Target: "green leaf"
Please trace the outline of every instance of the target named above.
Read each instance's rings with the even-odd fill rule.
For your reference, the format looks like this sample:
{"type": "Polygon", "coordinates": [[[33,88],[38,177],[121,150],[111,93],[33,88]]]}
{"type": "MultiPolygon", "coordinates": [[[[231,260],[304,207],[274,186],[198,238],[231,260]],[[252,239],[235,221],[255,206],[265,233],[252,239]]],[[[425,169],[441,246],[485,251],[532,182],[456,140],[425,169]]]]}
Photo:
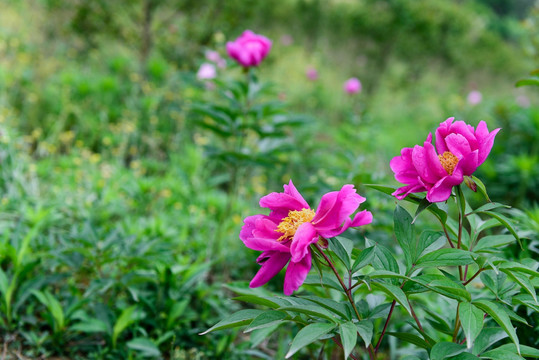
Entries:
{"type": "Polygon", "coordinates": [[[137,308],[136,304],[129,307],[123,310],[121,314],[117,320],[113,328],[112,339],[113,348],[116,348],[117,338],[125,329],[136,321],[136,317],[134,315],[135,311],[137,308]]]}
{"type": "Polygon", "coordinates": [[[262,310],[252,309],[245,309],[239,311],[220,321],[218,323],[207,330],[198,335],[204,335],[208,333],[213,331],[237,327],[249,324],[252,320],[265,311],[262,310]]]}
{"type": "Polygon", "coordinates": [[[475,339],[479,334],[483,326],[483,312],[474,306],[470,303],[467,302],[463,302],[459,304],[458,312],[459,310],[459,316],[466,339],[468,349],[472,348],[475,339]]]}
{"type": "Polygon", "coordinates": [[[529,77],[531,78],[522,79],[516,82],[515,86],[517,87],[526,86],[539,86],[539,78],[537,77],[529,77]]]}
{"type": "Polygon", "coordinates": [[[410,246],[416,240],[414,234],[414,228],[412,224],[412,218],[408,212],[403,208],[397,205],[394,212],[394,226],[395,236],[400,246],[403,251],[405,258],[407,269],[411,268],[414,259],[410,246]]]}
{"type": "Polygon", "coordinates": [[[334,314],[330,313],[329,311],[322,307],[314,305],[298,305],[296,306],[288,306],[279,308],[278,310],[289,311],[300,313],[329,320],[332,322],[337,323],[337,320],[334,314]]]}
{"type": "Polygon", "coordinates": [[[303,296],[300,298],[306,299],[315,303],[334,313],[338,315],[344,319],[350,320],[349,307],[344,304],[331,299],[328,299],[315,296],[303,296]]]}
{"type": "Polygon", "coordinates": [[[350,321],[339,325],[339,331],[343,347],[344,355],[344,359],[346,360],[355,347],[357,339],[357,330],[355,324],[350,321]]]}
{"type": "Polygon", "coordinates": [[[432,280],[424,281],[422,277],[418,277],[411,279],[433,291],[450,298],[455,299],[461,302],[463,301],[467,302],[471,301],[471,295],[461,283],[457,283],[451,280],[444,277],[437,277],[432,280]]]}
{"type": "Polygon", "coordinates": [[[353,246],[351,240],[341,237],[336,237],[328,239],[329,245],[330,250],[334,252],[345,266],[347,270],[351,268],[351,262],[350,257],[353,246]]]}
{"type": "Polygon", "coordinates": [[[520,263],[508,261],[505,261],[500,264],[499,265],[499,269],[510,269],[510,270],[528,274],[535,277],[539,277],[539,272],[520,263]]]}
{"type": "Polygon", "coordinates": [[[439,342],[434,345],[430,353],[430,360],[441,360],[463,353],[466,349],[466,346],[450,342],[439,342]]]}
{"type": "Polygon", "coordinates": [[[478,189],[488,202],[491,202],[487,192],[486,187],[482,181],[478,178],[477,177],[472,175],[471,177],[476,184],[478,189]]]}
{"type": "Polygon", "coordinates": [[[411,223],[414,224],[420,214],[421,213],[426,209],[434,203],[429,202],[426,198],[423,198],[419,203],[415,213],[413,219],[411,223]]]}
{"type": "Polygon", "coordinates": [[[70,326],[71,330],[77,331],[85,333],[108,333],[108,326],[101,320],[93,318],[89,318],[82,322],[70,326]]]}
{"type": "Polygon", "coordinates": [[[537,297],[534,286],[533,285],[529,279],[529,278],[522,274],[517,272],[513,272],[508,269],[501,269],[499,270],[503,272],[506,274],[516,282],[527,292],[532,296],[536,304],[537,304],[537,297]]]}
{"type": "Polygon", "coordinates": [[[508,337],[507,333],[502,329],[497,327],[495,328],[491,327],[487,327],[482,329],[482,330],[478,337],[476,338],[472,352],[476,355],[480,354],[497,342],[503,339],[508,337]]]}
{"type": "MultiPolygon", "coordinates": [[[[445,224],[447,219],[447,214],[442,210],[433,202],[429,207],[425,208],[439,219],[441,223],[445,224]]],[[[396,191],[396,188],[383,185],[373,184],[365,184],[365,186],[376,190],[384,193],[393,197],[392,193],[396,191]]],[[[423,198],[420,197],[413,194],[409,194],[403,201],[407,201],[418,205],[422,202],[423,198]]]]}
{"type": "Polygon", "coordinates": [[[492,248],[501,247],[513,243],[515,240],[514,236],[510,235],[490,235],[483,237],[479,240],[474,248],[474,252],[480,252],[485,249],[492,248]]]}
{"type": "Polygon", "coordinates": [[[481,358],[485,359],[500,360],[525,360],[525,359],[518,355],[512,352],[504,350],[495,349],[489,351],[482,354],[481,353],[481,358]]]}
{"type": "Polygon", "coordinates": [[[174,303],[171,308],[169,314],[167,318],[167,329],[168,329],[172,328],[176,320],[183,314],[189,303],[189,299],[184,299],[184,300],[177,302],[174,303]]]}
{"type": "Polygon", "coordinates": [[[280,311],[270,310],[271,311],[266,311],[257,316],[249,325],[247,329],[243,331],[246,333],[255,330],[268,327],[278,324],[285,322],[283,320],[289,316],[285,313],[280,311]]]}
{"type": "Polygon", "coordinates": [[[500,208],[510,208],[512,207],[504,204],[493,202],[489,202],[485,204],[476,209],[469,213],[467,215],[478,213],[478,212],[492,210],[500,208]]]}
{"type": "Polygon", "coordinates": [[[431,231],[427,230],[422,232],[419,238],[413,251],[414,257],[414,262],[423,255],[443,247],[446,242],[446,238],[443,232],[437,231],[431,231]]]}
{"type": "MultiPolygon", "coordinates": [[[[397,262],[393,256],[392,252],[384,246],[378,243],[375,243],[375,257],[372,262],[372,266],[377,270],[387,270],[395,273],[399,273],[399,267],[397,262]]],[[[393,281],[394,284],[397,284],[397,282],[393,281]]]]}
{"type": "Polygon", "coordinates": [[[150,339],[146,338],[138,337],[140,338],[135,338],[127,342],[127,347],[133,350],[139,351],[141,356],[148,357],[160,357],[161,353],[158,348],[150,339]]]}
{"type": "Polygon", "coordinates": [[[260,305],[268,307],[274,309],[278,308],[280,305],[269,299],[264,297],[253,295],[244,295],[232,298],[232,300],[236,300],[241,301],[252,304],[260,305]]]}
{"type": "Polygon", "coordinates": [[[418,336],[414,334],[407,332],[408,333],[398,332],[386,332],[387,335],[395,337],[407,343],[413,344],[424,349],[429,350],[431,347],[425,340],[418,336]]]}
{"type": "Polygon", "coordinates": [[[309,274],[305,280],[303,284],[304,285],[311,285],[332,288],[339,291],[343,291],[341,286],[338,282],[334,280],[327,274],[323,277],[322,278],[313,274],[309,274]]]}
{"type": "Polygon", "coordinates": [[[436,250],[425,255],[418,259],[416,263],[416,268],[425,267],[432,267],[455,266],[467,265],[474,262],[470,252],[465,250],[450,248],[446,248],[442,249],[436,250]]]}
{"type": "Polygon", "coordinates": [[[332,331],[337,325],[328,323],[313,323],[301,329],[297,334],[293,340],[290,349],[284,358],[289,358],[299,350],[317,340],[322,336],[332,331]]]}
{"type": "Polygon", "coordinates": [[[458,355],[447,358],[449,360],[477,360],[480,358],[468,352],[463,352],[459,354],[458,355]]]}
{"type": "Polygon", "coordinates": [[[411,316],[411,310],[406,296],[404,292],[398,287],[387,283],[374,282],[370,285],[374,288],[377,288],[385,293],[406,309],[411,316]]]}
{"type": "Polygon", "coordinates": [[[371,246],[361,251],[361,252],[354,262],[354,263],[352,267],[352,273],[356,272],[360,270],[365,266],[369,264],[373,259],[375,255],[375,246],[371,246]]]}
{"type": "Polygon", "coordinates": [[[63,330],[65,325],[64,314],[62,307],[58,300],[48,291],[41,292],[36,290],[31,291],[36,297],[48,310],[52,316],[54,320],[54,332],[56,333],[63,330]]]}
{"type": "Polygon", "coordinates": [[[368,347],[371,343],[373,332],[374,331],[372,322],[369,320],[363,320],[358,323],[355,324],[356,328],[357,331],[364,342],[366,347],[368,347]]]}
{"type": "Polygon", "coordinates": [[[519,341],[518,337],[508,315],[505,310],[502,306],[496,303],[486,300],[478,300],[473,302],[474,305],[482,310],[491,316],[509,336],[517,348],[517,351],[520,355],[519,341]]]}
{"type": "Polygon", "coordinates": [[[278,323],[274,325],[266,328],[262,328],[251,332],[250,340],[252,348],[256,347],[263,341],[268,339],[271,334],[278,329],[280,323],[278,323]]]}
{"type": "Polygon", "coordinates": [[[512,223],[508,218],[501,214],[495,212],[489,211],[482,211],[478,213],[480,213],[484,214],[496,219],[502,225],[513,235],[519,244],[521,249],[524,249],[522,245],[521,241],[512,223]]]}
{"type": "MultiPolygon", "coordinates": [[[[525,357],[539,358],[539,349],[524,345],[520,345],[520,347],[521,355],[525,357]]],[[[516,354],[517,353],[517,349],[515,345],[513,344],[506,344],[497,348],[498,350],[502,350],[511,352],[516,354]]]]}

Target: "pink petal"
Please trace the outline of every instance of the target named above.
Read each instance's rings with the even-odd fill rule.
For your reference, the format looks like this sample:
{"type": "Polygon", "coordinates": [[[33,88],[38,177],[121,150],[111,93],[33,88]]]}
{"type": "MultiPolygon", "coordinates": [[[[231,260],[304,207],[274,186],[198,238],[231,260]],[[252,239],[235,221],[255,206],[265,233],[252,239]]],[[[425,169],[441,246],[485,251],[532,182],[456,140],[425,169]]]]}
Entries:
{"type": "Polygon", "coordinates": [[[398,188],[395,192],[391,194],[396,197],[399,201],[403,199],[411,193],[414,193],[427,191],[427,189],[422,185],[417,182],[417,183],[398,188]]]}
{"type": "Polygon", "coordinates": [[[298,211],[309,207],[307,203],[299,193],[290,180],[289,186],[284,185],[285,193],[279,193],[273,192],[261,198],[259,203],[261,207],[272,209],[270,216],[277,217],[284,217],[288,216],[289,211],[294,210],[298,211]]]}
{"type": "Polygon", "coordinates": [[[322,229],[333,229],[341,226],[344,221],[355,211],[356,211],[360,204],[364,202],[365,198],[357,194],[353,185],[348,184],[343,186],[339,192],[331,192],[326,194],[322,197],[315,216],[312,221],[317,230],[322,229]]]}
{"type": "Polygon", "coordinates": [[[498,128],[489,133],[486,127],[486,123],[483,121],[481,121],[478,126],[477,132],[478,134],[479,146],[478,165],[481,165],[485,161],[489,154],[491,150],[493,145],[494,139],[497,134],[502,128],[498,128]],[[487,133],[485,136],[485,131],[487,133]]]}
{"type": "Polygon", "coordinates": [[[365,225],[372,223],[373,217],[372,213],[370,211],[364,210],[362,211],[357,213],[354,218],[350,226],[353,227],[357,227],[365,225]]]}
{"type": "Polygon", "coordinates": [[[292,242],[290,246],[290,251],[292,258],[292,262],[298,262],[302,259],[309,254],[309,246],[314,243],[318,242],[318,236],[316,231],[314,227],[311,223],[307,222],[299,226],[293,238],[292,242]]]}
{"type": "Polygon", "coordinates": [[[311,268],[311,256],[309,252],[308,256],[303,257],[303,259],[299,262],[290,262],[287,268],[285,276],[284,285],[284,294],[289,296],[301,286],[305,280],[311,268]]]}
{"type": "Polygon", "coordinates": [[[464,136],[460,134],[453,133],[448,135],[445,139],[446,144],[449,149],[449,151],[459,159],[461,159],[465,156],[469,154],[472,150],[468,141],[464,136]]]}
{"type": "Polygon", "coordinates": [[[260,251],[267,251],[271,250],[274,251],[287,252],[285,253],[291,252],[289,248],[281,243],[276,241],[275,239],[257,238],[250,238],[243,240],[245,246],[253,250],[260,251]]]}
{"type": "Polygon", "coordinates": [[[431,188],[427,193],[427,200],[431,202],[442,202],[447,200],[451,195],[452,187],[460,184],[463,180],[463,176],[462,171],[457,164],[452,175],[449,175],[442,179],[431,188]]]}
{"type": "Polygon", "coordinates": [[[246,239],[253,237],[253,232],[256,227],[256,224],[257,220],[263,217],[263,215],[253,215],[255,216],[250,216],[245,218],[244,220],[244,224],[241,230],[239,235],[240,239],[244,241],[246,239]]]}
{"type": "Polygon", "coordinates": [[[458,162],[454,170],[454,173],[459,171],[460,170],[461,171],[463,175],[467,175],[469,176],[473,174],[477,168],[478,166],[478,150],[475,150],[467,155],[458,162]]]}
{"type": "Polygon", "coordinates": [[[429,183],[436,183],[440,178],[442,169],[440,162],[435,153],[434,146],[426,141],[423,147],[416,145],[413,150],[412,154],[412,158],[413,164],[420,177],[425,181],[429,183]]]}
{"type": "Polygon", "coordinates": [[[257,273],[250,283],[249,287],[253,288],[261,286],[265,284],[272,278],[279,273],[279,272],[286,264],[290,260],[290,255],[286,253],[269,251],[262,254],[258,259],[262,262],[262,266],[257,273]],[[264,257],[266,259],[264,262],[264,257]]]}
{"type": "Polygon", "coordinates": [[[448,151],[448,149],[446,145],[444,140],[447,135],[449,134],[450,130],[449,130],[454,119],[454,117],[449,117],[451,118],[446,119],[446,121],[442,122],[435,132],[436,140],[435,139],[436,149],[440,155],[441,154],[446,151],[448,151]]]}

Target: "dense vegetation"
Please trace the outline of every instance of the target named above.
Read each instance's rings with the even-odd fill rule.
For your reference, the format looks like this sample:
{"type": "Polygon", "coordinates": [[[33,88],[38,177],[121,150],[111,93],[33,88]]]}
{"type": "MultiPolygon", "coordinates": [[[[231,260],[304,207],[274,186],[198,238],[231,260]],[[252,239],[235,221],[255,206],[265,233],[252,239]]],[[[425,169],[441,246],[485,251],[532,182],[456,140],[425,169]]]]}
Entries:
{"type": "MultiPolygon", "coordinates": [[[[451,115],[475,124],[485,119],[491,128],[503,127],[491,155],[478,174],[489,187],[490,198],[515,206],[506,215],[514,219],[526,248],[506,247],[503,254],[514,259],[539,257],[539,114],[537,89],[513,86],[536,66],[539,55],[539,9],[530,1],[449,1],[441,0],[313,1],[170,0],[113,1],[11,0],[2,3],[0,15],[0,323],[5,358],[127,359],[282,358],[287,351],[290,331],[298,332],[293,326],[266,339],[262,332],[250,337],[238,330],[198,336],[222,317],[246,305],[229,299],[243,288],[256,271],[255,254],[237,238],[244,216],[252,214],[261,195],[279,190],[291,177],[309,201],[346,183],[355,184],[376,217],[363,235],[394,249],[392,234],[394,199],[364,187],[369,183],[395,183],[388,162],[403,147],[423,142],[422,136],[451,115]],[[255,75],[264,86],[244,95],[242,69],[229,59],[211,85],[195,77],[206,50],[216,50],[226,59],[225,43],[249,28],[274,40],[272,51],[255,75]],[[237,131],[218,122],[225,105],[252,95],[253,106],[245,116],[254,121],[237,131]],[[346,95],[341,86],[351,76],[360,78],[364,88],[360,94],[346,95]],[[466,101],[471,90],[481,91],[482,99],[477,105],[466,101]],[[304,76],[308,67],[315,67],[319,76],[315,82],[304,76]],[[229,88],[237,89],[230,100],[229,88]]],[[[539,315],[519,309],[531,325],[518,328],[522,343],[538,347],[539,315]]],[[[392,342],[382,349],[387,358],[401,356],[392,342]]],[[[321,348],[314,345],[297,358],[317,356],[321,348]]],[[[279,293],[283,282],[274,278],[268,288],[279,293]]],[[[427,218],[415,225],[421,229],[430,227],[427,218]]],[[[328,344],[327,353],[340,351],[328,344]]]]}

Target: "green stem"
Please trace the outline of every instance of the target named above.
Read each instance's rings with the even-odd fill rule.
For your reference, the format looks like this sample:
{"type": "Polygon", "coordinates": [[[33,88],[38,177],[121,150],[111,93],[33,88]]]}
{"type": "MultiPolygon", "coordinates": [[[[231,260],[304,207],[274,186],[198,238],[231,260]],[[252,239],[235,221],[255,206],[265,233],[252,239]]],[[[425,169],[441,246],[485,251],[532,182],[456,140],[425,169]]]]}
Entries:
{"type": "MultiPolygon", "coordinates": [[[[322,250],[318,244],[314,244],[314,246],[320,254],[325,260],[328,264],[337,278],[343,290],[347,296],[348,300],[352,306],[358,321],[362,320],[353,298],[352,295],[351,289],[346,287],[342,278],[335,267],[332,262],[328,257],[322,250]]],[[[368,349],[369,356],[371,360],[375,360],[376,358],[375,352],[373,348],[372,344],[369,344],[368,349]]]]}
{"type": "Polygon", "coordinates": [[[456,315],[455,325],[453,335],[452,341],[455,342],[456,342],[458,334],[459,326],[460,328],[460,322],[459,313],[460,301],[457,306],[456,315]]]}

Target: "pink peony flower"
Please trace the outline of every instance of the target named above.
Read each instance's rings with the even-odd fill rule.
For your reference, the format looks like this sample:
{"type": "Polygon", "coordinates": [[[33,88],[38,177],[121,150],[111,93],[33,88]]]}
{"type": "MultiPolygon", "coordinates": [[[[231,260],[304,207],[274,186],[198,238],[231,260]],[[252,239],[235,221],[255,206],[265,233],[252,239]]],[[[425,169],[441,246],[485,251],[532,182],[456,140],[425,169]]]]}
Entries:
{"type": "Polygon", "coordinates": [[[356,78],[349,78],[345,83],[343,87],[344,91],[349,94],[354,94],[360,92],[362,88],[361,82],[356,78]]]}
{"type": "Polygon", "coordinates": [[[470,105],[475,105],[479,104],[482,100],[482,95],[480,91],[474,90],[469,93],[467,97],[467,100],[470,105]]]}
{"type": "Polygon", "coordinates": [[[306,74],[307,78],[312,81],[316,81],[318,78],[318,73],[316,69],[312,67],[311,67],[307,69],[306,74]]]}
{"type": "Polygon", "coordinates": [[[213,79],[217,76],[216,69],[214,65],[209,63],[202,63],[196,75],[199,80],[204,80],[213,79]]]}
{"type": "Polygon", "coordinates": [[[238,62],[241,66],[245,67],[258,66],[263,59],[268,55],[272,45],[272,41],[262,35],[258,35],[247,29],[239,38],[232,42],[228,42],[226,45],[227,52],[229,56],[238,62]]]}
{"type": "Polygon", "coordinates": [[[323,195],[316,211],[311,209],[290,180],[289,185],[284,185],[284,193],[271,193],[261,198],[259,206],[271,209],[269,215],[257,215],[246,217],[240,234],[240,238],[248,248],[262,252],[257,261],[261,268],[249,284],[252,288],[264,285],[282,269],[288,264],[284,282],[284,295],[290,295],[302,285],[311,267],[311,252],[310,245],[318,242],[320,238],[330,238],[340,234],[350,227],[355,227],[372,223],[372,214],[365,210],[358,212],[352,220],[350,217],[366,199],[356,193],[353,185],[344,185],[340,191],[331,192],[323,195]]]}
{"type": "Polygon", "coordinates": [[[489,132],[485,122],[481,121],[476,129],[462,121],[453,122],[454,118],[452,117],[441,123],[436,132],[436,150],[432,143],[432,134],[429,134],[422,147],[417,145],[413,148],[403,148],[400,156],[395,157],[390,161],[390,166],[395,175],[396,180],[407,185],[396,190],[393,194],[397,199],[401,200],[411,193],[427,191],[427,201],[434,202],[442,202],[450,198],[452,187],[462,183],[465,176],[471,176],[480,165],[485,161],[491,150],[496,135],[500,129],[499,128],[489,132]]]}

